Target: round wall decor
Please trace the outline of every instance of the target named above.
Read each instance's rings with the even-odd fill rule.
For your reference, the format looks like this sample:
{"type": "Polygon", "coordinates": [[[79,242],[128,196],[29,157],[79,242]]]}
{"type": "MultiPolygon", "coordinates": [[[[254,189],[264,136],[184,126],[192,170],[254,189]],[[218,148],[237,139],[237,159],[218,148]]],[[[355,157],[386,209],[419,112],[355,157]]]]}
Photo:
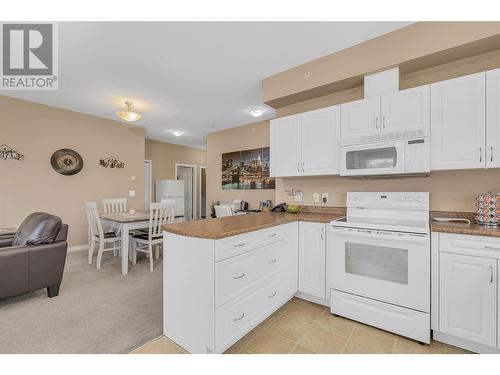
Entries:
{"type": "Polygon", "coordinates": [[[83,160],[80,154],[74,150],[68,149],[60,149],[53,153],[51,157],[51,164],[54,170],[59,173],[63,175],[72,175],[76,174],[82,170],[83,166],[83,160]]]}

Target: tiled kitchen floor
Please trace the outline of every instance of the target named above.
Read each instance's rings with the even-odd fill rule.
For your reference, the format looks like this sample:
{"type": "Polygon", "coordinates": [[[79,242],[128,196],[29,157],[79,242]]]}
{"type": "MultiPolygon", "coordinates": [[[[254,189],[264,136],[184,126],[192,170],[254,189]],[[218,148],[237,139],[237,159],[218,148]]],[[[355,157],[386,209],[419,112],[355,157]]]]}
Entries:
{"type": "MultiPolygon", "coordinates": [[[[464,354],[469,352],[434,340],[430,345],[421,345],[416,342],[391,333],[340,317],[333,316],[326,307],[302,300],[294,298],[241,339],[224,353],[229,354],[311,354],[315,353],[328,354],[387,354],[391,353],[404,354],[464,354]]],[[[163,336],[133,351],[134,354],[180,354],[186,352],[167,338],[163,336]]]]}

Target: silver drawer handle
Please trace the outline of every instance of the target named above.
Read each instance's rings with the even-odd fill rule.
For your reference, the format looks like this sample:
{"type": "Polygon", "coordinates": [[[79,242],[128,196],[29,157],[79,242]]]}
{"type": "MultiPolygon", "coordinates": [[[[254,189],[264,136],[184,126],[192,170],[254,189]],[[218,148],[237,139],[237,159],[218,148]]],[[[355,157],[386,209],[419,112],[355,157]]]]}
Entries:
{"type": "Polygon", "coordinates": [[[277,292],[275,291],[272,295],[268,296],[268,298],[272,298],[276,296],[277,292]]]}
{"type": "Polygon", "coordinates": [[[496,250],[500,250],[500,248],[489,246],[484,246],[485,249],[496,250]]]}
{"type": "Polygon", "coordinates": [[[277,235],[277,233],[272,234],[268,235],[268,237],[273,238],[271,237],[276,237],[277,235]]]}
{"type": "Polygon", "coordinates": [[[490,283],[493,283],[493,277],[494,279],[493,271],[493,267],[491,266],[489,267],[490,275],[490,283]]]}
{"type": "Polygon", "coordinates": [[[234,247],[241,247],[245,245],[245,242],[240,242],[242,243],[236,244],[235,243],[234,247]]]}
{"type": "Polygon", "coordinates": [[[480,157],[480,162],[482,162],[483,156],[483,154],[482,147],[479,147],[480,157]]]}
{"type": "Polygon", "coordinates": [[[233,321],[235,322],[243,319],[245,315],[245,313],[241,313],[243,314],[238,318],[234,318],[233,321]]]}
{"type": "Polygon", "coordinates": [[[490,146],[490,154],[491,154],[490,158],[490,162],[493,162],[493,158],[494,160],[493,155],[493,148],[494,147],[490,146]]]}
{"type": "Polygon", "coordinates": [[[267,262],[271,264],[273,263],[276,263],[277,259],[276,258],[275,258],[272,260],[267,262]]]}
{"type": "Polygon", "coordinates": [[[242,278],[247,274],[243,273],[241,275],[233,277],[233,279],[240,279],[242,278]]]}

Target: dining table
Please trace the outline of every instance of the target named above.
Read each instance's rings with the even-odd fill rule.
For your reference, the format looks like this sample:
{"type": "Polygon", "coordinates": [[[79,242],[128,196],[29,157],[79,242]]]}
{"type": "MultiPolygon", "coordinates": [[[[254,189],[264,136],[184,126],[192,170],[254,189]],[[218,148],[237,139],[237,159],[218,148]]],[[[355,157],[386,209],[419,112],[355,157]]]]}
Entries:
{"type": "Polygon", "coordinates": [[[129,237],[131,230],[142,229],[149,227],[150,214],[149,211],[137,211],[133,213],[110,213],[100,215],[103,224],[107,227],[115,230],[121,237],[121,271],[124,276],[128,273],[128,264],[130,259],[129,248],[129,237]]]}

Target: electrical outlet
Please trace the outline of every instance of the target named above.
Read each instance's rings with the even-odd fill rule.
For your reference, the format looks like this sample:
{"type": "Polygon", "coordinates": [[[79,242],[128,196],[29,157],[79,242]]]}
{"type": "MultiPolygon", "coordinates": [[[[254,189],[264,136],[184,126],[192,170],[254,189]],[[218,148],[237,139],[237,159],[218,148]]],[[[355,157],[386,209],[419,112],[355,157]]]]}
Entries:
{"type": "Polygon", "coordinates": [[[313,193],[313,202],[315,203],[319,203],[320,201],[319,193],[313,193]]]}
{"type": "Polygon", "coordinates": [[[302,191],[295,191],[294,197],[294,201],[297,202],[302,202],[303,198],[303,194],[302,191]]]}
{"type": "Polygon", "coordinates": [[[329,197],[328,193],[322,193],[322,201],[324,204],[328,203],[329,197]]]}

